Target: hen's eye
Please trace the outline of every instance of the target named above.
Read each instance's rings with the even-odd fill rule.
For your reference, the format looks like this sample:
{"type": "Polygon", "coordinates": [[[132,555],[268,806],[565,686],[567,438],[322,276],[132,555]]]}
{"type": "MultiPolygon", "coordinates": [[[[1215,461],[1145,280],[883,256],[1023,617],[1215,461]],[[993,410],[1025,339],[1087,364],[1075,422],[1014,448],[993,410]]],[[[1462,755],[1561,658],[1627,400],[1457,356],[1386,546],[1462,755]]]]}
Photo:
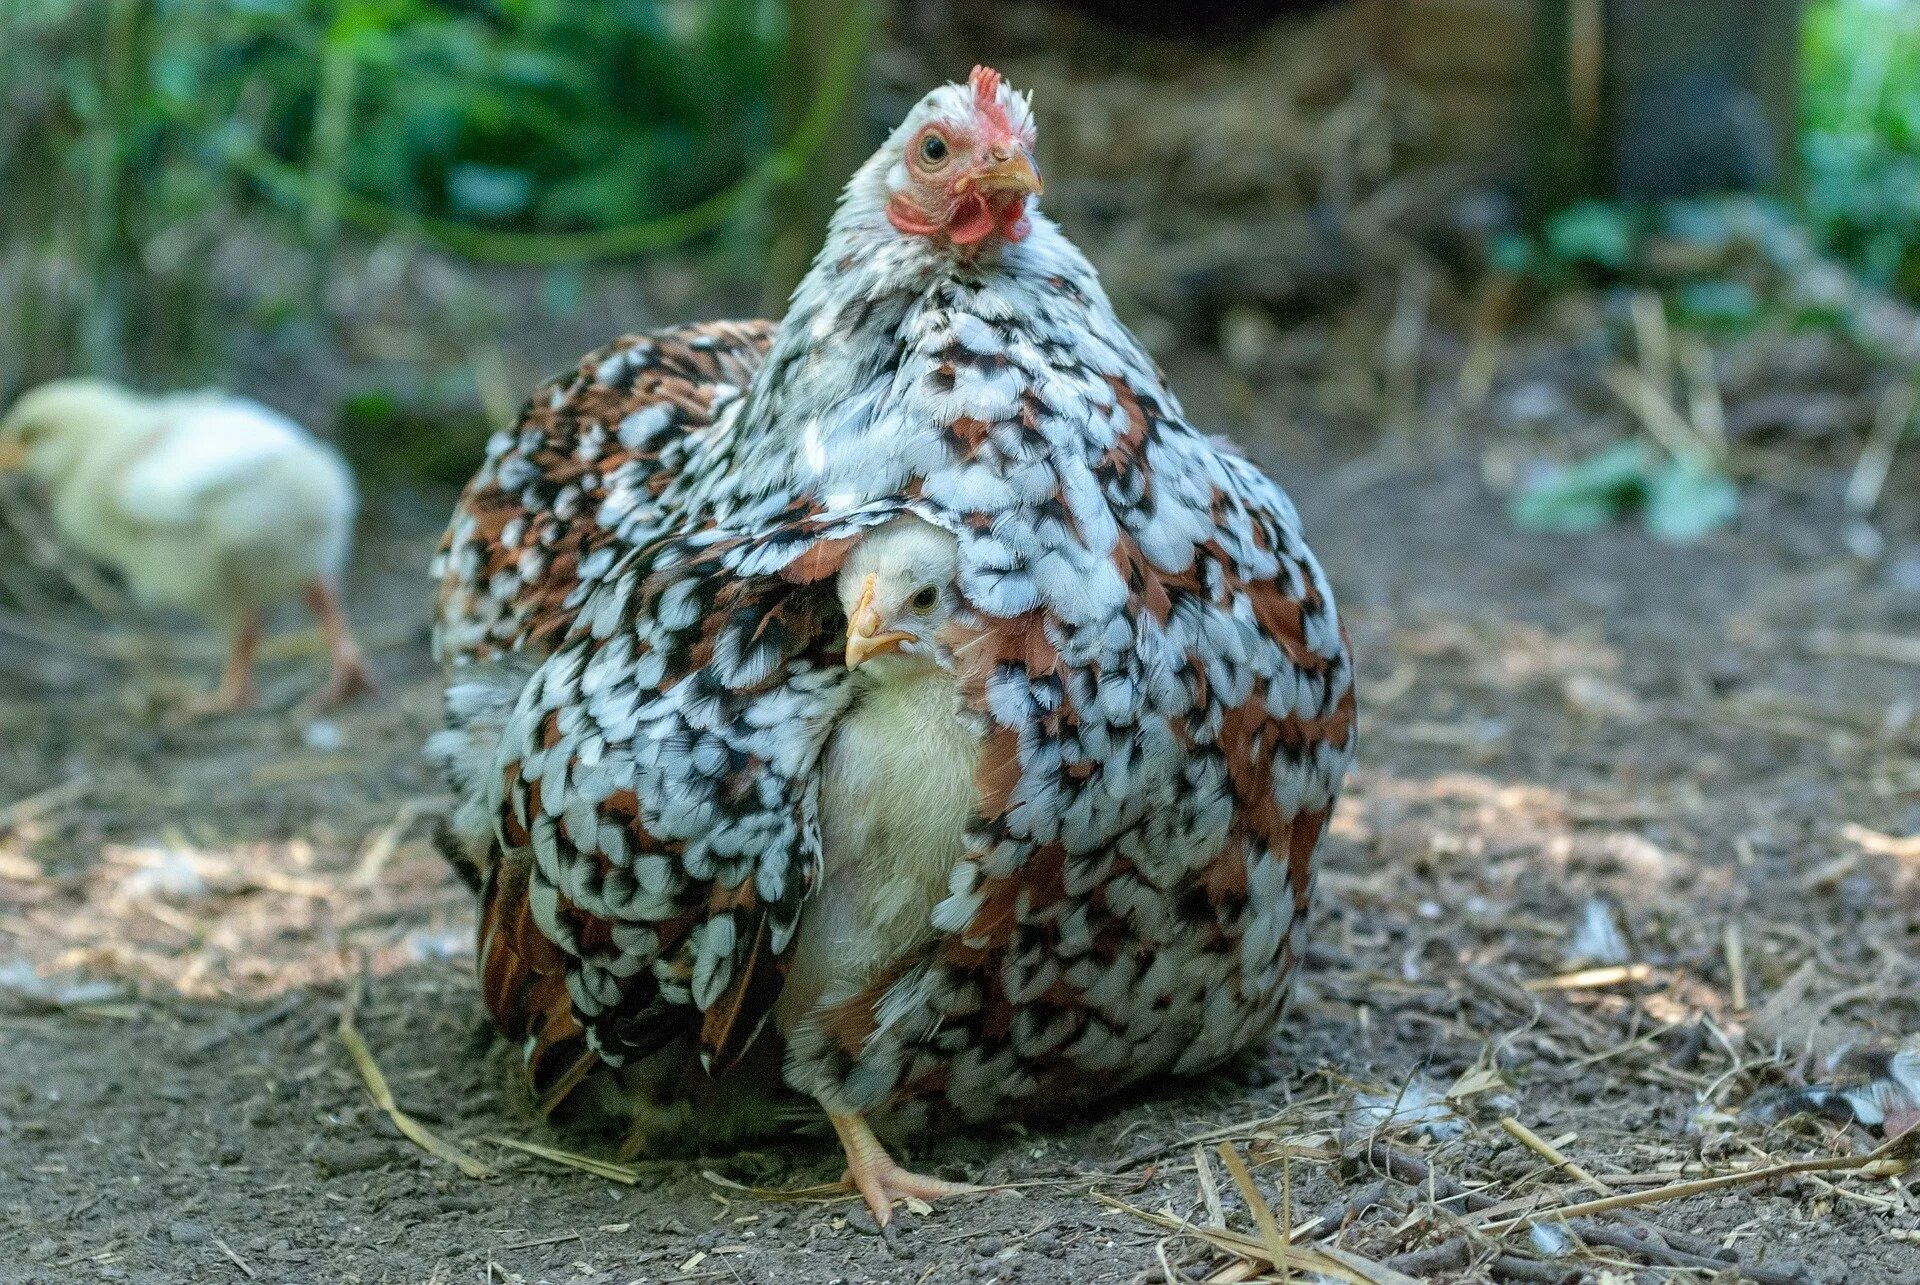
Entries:
{"type": "Polygon", "coordinates": [[[923,614],[932,611],[938,600],[938,591],[936,586],[928,585],[918,590],[910,600],[910,605],[915,612],[923,614]]]}
{"type": "Polygon", "coordinates": [[[948,143],[938,133],[929,133],[923,137],[919,150],[921,160],[928,165],[937,165],[945,161],[949,153],[948,143]]]}

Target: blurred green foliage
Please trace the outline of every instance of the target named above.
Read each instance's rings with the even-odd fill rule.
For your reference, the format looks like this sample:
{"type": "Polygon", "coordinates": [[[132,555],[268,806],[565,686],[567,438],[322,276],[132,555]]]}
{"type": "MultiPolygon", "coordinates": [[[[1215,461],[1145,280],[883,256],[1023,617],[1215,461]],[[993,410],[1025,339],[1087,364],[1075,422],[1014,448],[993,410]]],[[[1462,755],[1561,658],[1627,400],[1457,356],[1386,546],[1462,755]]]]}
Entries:
{"type": "MultiPolygon", "coordinates": [[[[259,286],[245,302],[257,319],[313,316],[342,220],[388,228],[419,219],[485,236],[625,230],[677,215],[732,188],[773,150],[775,77],[786,20],[775,0],[0,0],[0,293],[13,307],[0,326],[0,398],[30,379],[84,368],[110,374],[191,375],[208,370],[210,343],[233,326],[232,299],[218,297],[245,253],[261,260],[237,270],[259,286]],[[266,230],[255,215],[269,200],[289,217],[266,230]]],[[[766,182],[684,229],[691,234],[726,222],[748,244],[764,232],[766,182]]],[[[680,225],[669,222],[654,243],[672,242],[680,225]]]]}
{"type": "MultiPolygon", "coordinates": [[[[1920,3],[1915,0],[1808,0],[1803,24],[1799,212],[1822,246],[1871,283],[1920,299],[1920,3]]],[[[1648,262],[1648,240],[1703,246],[1725,237],[1714,201],[1701,199],[1650,206],[1588,200],[1553,211],[1533,234],[1512,233],[1494,245],[1491,265],[1551,289],[1630,282],[1674,286],[1676,274],[1648,262]]],[[[1698,281],[1679,287],[1686,297],[1675,299],[1682,317],[1710,325],[1746,325],[1760,310],[1760,301],[1738,282],[1698,281]]]]}
{"type": "Polygon", "coordinates": [[[1870,278],[1910,296],[1920,296],[1920,7],[1909,0],[1812,0],[1807,14],[1803,47],[1802,149],[1805,208],[1827,244],[1870,278]]]}
{"type": "Polygon", "coordinates": [[[1738,513],[1738,490],[1710,461],[1666,455],[1645,441],[1621,442],[1579,462],[1542,469],[1509,498],[1510,517],[1523,528],[1575,534],[1597,529],[1637,511],[1646,530],[1655,537],[1675,544],[1696,541],[1732,521],[1738,513]]]}
{"type": "Polygon", "coordinates": [[[709,195],[740,174],[767,147],[771,124],[771,85],[780,31],[779,6],[770,0],[293,0],[116,0],[87,6],[15,0],[7,41],[24,52],[45,41],[56,47],[52,72],[76,121],[89,124],[108,109],[110,69],[100,65],[118,26],[132,26],[133,61],[121,74],[132,94],[119,147],[149,160],[155,148],[173,148],[214,161],[234,131],[294,164],[311,165],[333,129],[341,132],[339,177],[352,191],[413,213],[527,229],[600,227],[669,213],[709,195]]]}

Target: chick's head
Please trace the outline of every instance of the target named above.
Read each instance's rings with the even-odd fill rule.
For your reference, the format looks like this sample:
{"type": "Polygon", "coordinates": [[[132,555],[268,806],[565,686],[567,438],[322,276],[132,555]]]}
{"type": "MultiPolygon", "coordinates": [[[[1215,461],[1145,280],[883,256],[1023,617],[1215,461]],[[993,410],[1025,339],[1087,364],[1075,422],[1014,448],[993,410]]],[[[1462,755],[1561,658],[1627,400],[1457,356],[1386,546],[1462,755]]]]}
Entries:
{"type": "Polygon", "coordinates": [[[130,393],[102,381],[71,378],[38,386],[20,397],[0,422],[0,471],[23,469],[49,482],[64,474],[94,443],[118,437],[137,428],[143,417],[142,403],[130,393]]]}
{"type": "Polygon", "coordinates": [[[892,520],[867,535],[842,566],[835,588],[848,622],[846,661],[848,668],[881,679],[935,667],[940,663],[939,634],[952,620],[959,607],[956,585],[959,551],[953,534],[909,514],[892,520]]]}

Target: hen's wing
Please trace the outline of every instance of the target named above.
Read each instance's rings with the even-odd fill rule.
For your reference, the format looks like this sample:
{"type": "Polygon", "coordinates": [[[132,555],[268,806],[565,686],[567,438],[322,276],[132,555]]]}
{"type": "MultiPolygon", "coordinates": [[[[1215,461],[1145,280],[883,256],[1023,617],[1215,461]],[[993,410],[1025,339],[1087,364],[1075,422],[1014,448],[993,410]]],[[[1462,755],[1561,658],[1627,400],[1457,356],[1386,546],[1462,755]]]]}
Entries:
{"type": "Polygon", "coordinates": [[[846,697],[840,610],[826,585],[862,529],[897,513],[897,506],[831,520],[800,511],[751,538],[714,531],[667,539],[626,555],[585,602],[568,634],[527,681],[501,734],[488,790],[501,849],[485,890],[479,963],[487,1005],[504,1034],[522,1045],[537,1092],[551,1099],[565,1090],[585,1054],[620,1066],[683,1039],[693,1041],[716,1072],[744,1051],[764,1022],[779,991],[788,949],[820,861],[815,763],[846,697]]]}
{"type": "Polygon", "coordinates": [[[433,565],[439,591],[434,641],[437,657],[458,665],[526,647],[543,654],[563,635],[586,596],[626,549],[662,533],[667,523],[656,499],[698,457],[757,369],[775,330],[769,321],[697,323],[621,339],[585,357],[576,369],[549,381],[534,393],[516,426],[493,436],[484,462],[462,493],[433,565]]]}

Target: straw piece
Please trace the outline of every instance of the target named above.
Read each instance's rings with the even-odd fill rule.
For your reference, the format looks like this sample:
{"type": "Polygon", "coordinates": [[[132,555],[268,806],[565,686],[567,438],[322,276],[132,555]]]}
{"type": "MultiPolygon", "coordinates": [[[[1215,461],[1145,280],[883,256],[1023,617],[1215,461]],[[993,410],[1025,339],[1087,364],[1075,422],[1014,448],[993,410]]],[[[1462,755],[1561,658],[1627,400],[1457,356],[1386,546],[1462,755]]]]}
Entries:
{"type": "MultiPolygon", "coordinates": [[[[1351,1285],[1419,1285],[1414,1280],[1377,1263],[1343,1251],[1336,1256],[1323,1247],[1288,1246],[1283,1248],[1291,1269],[1315,1273],[1351,1285]]],[[[1147,1210],[1097,1191],[1093,1197],[1102,1204],[1124,1212],[1158,1227],[1198,1237],[1219,1250],[1246,1259],[1272,1263],[1268,1247],[1261,1241],[1229,1230],[1201,1227],[1180,1219],[1147,1210]]]]}
{"type": "Polygon", "coordinates": [[[341,1010],[337,1031],[338,1037],[349,1053],[372,1098],[404,1136],[431,1154],[454,1165],[470,1178],[481,1179],[493,1177],[493,1171],[464,1152],[440,1139],[398,1107],[386,1079],[356,1027],[354,1018],[362,987],[356,982],[341,1010]]]}
{"type": "Polygon", "coordinates": [[[1532,1214],[1488,1224],[1484,1229],[1491,1233],[1503,1232],[1547,1216],[1563,1219],[1684,1198],[1733,1187],[1761,1183],[1775,1178],[1801,1174],[1860,1170],[1865,1176],[1882,1177],[1906,1173],[1920,1149],[1920,1125],[1915,1125],[1866,1155],[1822,1158],[1790,1162],[1640,1191],[1613,1195],[1591,1201],[1539,1211],[1532,1214]]]}
{"type": "Polygon", "coordinates": [[[641,1175],[638,1170],[594,1157],[497,1135],[487,1135],[481,1140],[500,1146],[515,1150],[612,1181],[631,1186],[637,1184],[641,1175]]]}
{"type": "Polygon", "coordinates": [[[1732,1005],[1736,1011],[1744,1011],[1749,1007],[1744,942],[1741,926],[1737,920],[1729,920],[1723,927],[1723,949],[1729,973],[1732,1005]]]}
{"type": "Polygon", "coordinates": [[[1196,1146],[1194,1150],[1195,1169],[1204,1207],[1206,1211],[1208,1225],[1221,1228],[1226,1225],[1216,1177],[1203,1147],[1196,1146]]]}
{"type": "Polygon", "coordinates": [[[1501,1117],[1499,1123],[1504,1130],[1531,1150],[1590,1189],[1605,1195],[1612,1195],[1612,1189],[1551,1145],[1514,1117],[1501,1117]]]}
{"type": "Polygon", "coordinates": [[[1534,980],[1523,984],[1528,992],[1570,989],[1595,989],[1630,983],[1644,982],[1651,978],[1653,971],[1650,965],[1642,963],[1590,968],[1534,980]]]}
{"type": "Polygon", "coordinates": [[[1250,1171],[1234,1146],[1223,1141],[1216,1148],[1222,1161],[1247,1204],[1266,1247],[1270,1261],[1286,1275],[1289,1255],[1287,1239],[1282,1236],[1270,1206],[1259,1192],[1250,1171]]]}
{"type": "Polygon", "coordinates": [[[790,1189],[783,1189],[749,1186],[728,1178],[710,1169],[702,1169],[701,1176],[714,1185],[769,1201],[803,1201],[819,1203],[836,1203],[849,1198],[855,1193],[851,1183],[845,1180],[790,1189]]]}

